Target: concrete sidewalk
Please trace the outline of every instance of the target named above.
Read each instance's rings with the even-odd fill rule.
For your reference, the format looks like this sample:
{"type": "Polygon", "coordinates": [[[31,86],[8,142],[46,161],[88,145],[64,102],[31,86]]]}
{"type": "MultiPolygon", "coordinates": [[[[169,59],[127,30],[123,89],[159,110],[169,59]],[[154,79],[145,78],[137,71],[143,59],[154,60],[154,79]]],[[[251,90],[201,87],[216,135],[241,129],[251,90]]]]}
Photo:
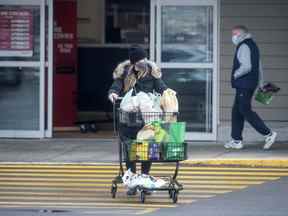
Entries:
{"type": "MultiPolygon", "coordinates": [[[[21,140],[17,139],[0,139],[0,163],[11,162],[33,162],[37,163],[41,162],[58,163],[87,163],[110,162],[118,162],[118,145],[116,139],[76,139],[55,138],[53,139],[34,140],[26,139],[21,140]]],[[[278,142],[274,144],[270,150],[262,150],[263,143],[257,141],[246,144],[244,149],[240,150],[225,150],[222,143],[208,142],[188,142],[188,158],[191,163],[198,163],[243,165],[288,166],[288,142],[278,142]]]]}
{"type": "MultiPolygon", "coordinates": [[[[83,134],[66,134],[62,137],[69,137],[69,139],[58,136],[58,138],[48,139],[0,139],[0,162],[30,162],[73,163],[86,163],[109,162],[118,162],[118,145],[116,139],[105,139],[102,137],[113,137],[113,131],[103,131],[100,135],[91,133],[83,134]]],[[[188,145],[188,159],[193,162],[198,163],[203,162],[217,164],[225,163],[240,164],[257,165],[261,164],[272,165],[284,165],[288,167],[288,123],[286,122],[267,122],[267,125],[278,133],[277,142],[272,146],[271,150],[267,151],[262,150],[263,144],[263,136],[259,135],[249,124],[245,124],[245,128],[242,135],[245,139],[244,144],[245,148],[241,150],[228,150],[224,149],[223,144],[230,139],[231,122],[223,122],[218,128],[218,142],[190,142],[188,145]]]]}

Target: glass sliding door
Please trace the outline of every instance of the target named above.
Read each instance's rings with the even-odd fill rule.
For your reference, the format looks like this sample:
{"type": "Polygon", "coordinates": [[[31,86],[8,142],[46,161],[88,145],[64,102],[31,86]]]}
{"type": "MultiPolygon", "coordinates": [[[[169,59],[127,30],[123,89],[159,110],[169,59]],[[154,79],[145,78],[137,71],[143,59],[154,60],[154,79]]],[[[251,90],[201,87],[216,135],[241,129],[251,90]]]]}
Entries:
{"type": "Polygon", "coordinates": [[[150,48],[151,58],[161,66],[164,80],[170,88],[176,90],[178,94],[180,114],[179,120],[187,122],[187,140],[215,140],[216,136],[217,78],[217,0],[211,0],[155,0],[151,2],[151,37],[150,48]]]}
{"type": "Polygon", "coordinates": [[[45,137],[45,132],[45,68],[45,0],[0,0],[0,137],[45,137]]]}

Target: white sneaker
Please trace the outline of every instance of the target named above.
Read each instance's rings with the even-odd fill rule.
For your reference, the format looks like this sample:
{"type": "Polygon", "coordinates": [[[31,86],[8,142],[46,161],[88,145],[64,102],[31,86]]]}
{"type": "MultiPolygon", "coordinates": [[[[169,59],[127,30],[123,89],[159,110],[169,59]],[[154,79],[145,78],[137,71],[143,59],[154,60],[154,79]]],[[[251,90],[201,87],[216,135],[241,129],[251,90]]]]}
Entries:
{"type": "Polygon", "coordinates": [[[275,132],[271,132],[270,134],[265,136],[265,144],[263,148],[264,149],[266,149],[264,150],[270,149],[271,145],[272,146],[276,139],[277,135],[277,133],[275,132]]]}
{"type": "Polygon", "coordinates": [[[242,149],[243,147],[242,141],[230,140],[232,141],[230,141],[226,143],[225,143],[224,147],[227,149],[231,148],[234,149],[242,149]]]}

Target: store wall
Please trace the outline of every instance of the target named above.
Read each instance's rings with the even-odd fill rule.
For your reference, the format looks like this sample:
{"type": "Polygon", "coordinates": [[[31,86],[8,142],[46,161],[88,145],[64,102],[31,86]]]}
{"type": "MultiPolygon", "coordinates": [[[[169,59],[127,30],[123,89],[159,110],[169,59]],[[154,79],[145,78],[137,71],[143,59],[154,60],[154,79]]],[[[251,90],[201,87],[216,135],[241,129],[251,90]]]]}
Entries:
{"type": "Polygon", "coordinates": [[[77,0],[77,20],[78,36],[79,42],[90,43],[103,43],[104,39],[104,34],[105,24],[104,20],[105,6],[105,0],[77,0]]]}
{"type": "Polygon", "coordinates": [[[255,109],[264,119],[272,121],[288,121],[288,117],[287,113],[288,109],[288,38],[288,0],[221,0],[221,7],[220,38],[221,42],[220,51],[221,51],[220,64],[220,117],[221,121],[231,120],[231,108],[233,101],[234,92],[231,88],[230,83],[230,78],[234,48],[231,43],[231,28],[236,25],[241,24],[246,25],[250,30],[258,44],[260,49],[262,60],[265,80],[274,82],[281,88],[281,92],[274,99],[271,105],[266,106],[257,104],[254,101],[255,109]]]}

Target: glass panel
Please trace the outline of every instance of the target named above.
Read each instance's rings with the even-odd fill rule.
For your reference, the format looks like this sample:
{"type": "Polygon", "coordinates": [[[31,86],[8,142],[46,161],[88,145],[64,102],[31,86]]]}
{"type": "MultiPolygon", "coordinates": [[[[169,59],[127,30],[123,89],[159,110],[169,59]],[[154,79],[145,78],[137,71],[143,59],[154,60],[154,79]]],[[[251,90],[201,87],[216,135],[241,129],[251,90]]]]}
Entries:
{"type": "Polygon", "coordinates": [[[39,68],[32,68],[10,67],[0,67],[0,130],[39,130],[39,68]]]}
{"type": "Polygon", "coordinates": [[[150,16],[150,0],[145,1],[125,0],[106,0],[106,15],[105,20],[106,24],[105,29],[106,27],[106,43],[122,43],[126,44],[128,43],[132,43],[149,44],[150,16]]]}
{"type": "Polygon", "coordinates": [[[0,40],[0,60],[11,61],[40,61],[40,6],[6,6],[0,5],[0,33],[1,31],[0,40]]]}
{"type": "Polygon", "coordinates": [[[176,62],[183,63],[181,62],[196,63],[212,63],[213,45],[213,15],[212,17],[213,10],[213,6],[163,6],[161,11],[162,25],[161,35],[162,45],[161,51],[162,55],[162,62],[176,62]]]}
{"type": "Polygon", "coordinates": [[[162,69],[163,73],[163,79],[168,86],[176,91],[178,95],[180,116],[179,120],[187,122],[187,131],[194,132],[212,132],[212,69],[162,69]]]}

